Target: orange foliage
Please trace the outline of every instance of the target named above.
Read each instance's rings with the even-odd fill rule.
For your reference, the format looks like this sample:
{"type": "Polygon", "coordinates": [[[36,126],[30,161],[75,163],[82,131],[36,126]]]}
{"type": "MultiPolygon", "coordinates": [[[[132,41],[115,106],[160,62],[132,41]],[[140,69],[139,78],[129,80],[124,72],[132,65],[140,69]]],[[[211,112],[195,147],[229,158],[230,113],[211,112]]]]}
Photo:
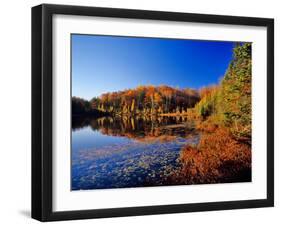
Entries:
{"type": "Polygon", "coordinates": [[[180,156],[180,160],[183,165],[181,169],[172,176],[169,179],[178,184],[189,184],[212,183],[223,183],[239,181],[249,181],[251,177],[251,147],[247,144],[236,141],[230,134],[226,128],[219,128],[214,131],[215,132],[202,134],[200,141],[197,147],[187,146],[182,149],[180,156]]]}
{"type": "Polygon", "coordinates": [[[196,129],[200,130],[201,131],[210,133],[215,131],[219,126],[218,124],[219,120],[217,120],[216,121],[215,116],[211,116],[209,117],[204,121],[203,121],[199,118],[197,118],[196,123],[196,129]]]}
{"type": "Polygon", "coordinates": [[[212,93],[217,92],[218,88],[219,90],[219,86],[217,85],[209,85],[211,86],[204,87],[199,90],[199,94],[201,98],[201,99],[207,96],[210,96],[212,93]]]}
{"type": "Polygon", "coordinates": [[[188,108],[192,108],[199,100],[199,96],[198,91],[191,89],[183,89],[175,88],[163,85],[159,86],[148,85],[146,86],[139,86],[134,89],[128,89],[121,91],[105,93],[98,97],[93,98],[90,105],[104,112],[109,112],[113,115],[144,115],[166,113],[174,113],[178,109],[184,111],[188,108]],[[134,106],[132,112],[132,102],[134,106]]]}

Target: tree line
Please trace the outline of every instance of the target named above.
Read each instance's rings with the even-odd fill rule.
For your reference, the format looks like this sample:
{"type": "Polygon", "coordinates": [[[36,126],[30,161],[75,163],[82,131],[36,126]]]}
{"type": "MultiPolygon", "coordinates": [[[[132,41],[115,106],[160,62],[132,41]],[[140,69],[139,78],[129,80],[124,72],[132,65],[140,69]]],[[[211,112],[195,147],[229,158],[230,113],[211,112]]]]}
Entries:
{"type": "Polygon", "coordinates": [[[166,85],[156,86],[148,85],[150,86],[139,86],[133,89],[129,89],[121,91],[105,93],[98,97],[94,97],[89,101],[76,97],[72,97],[72,112],[91,112],[92,110],[96,110],[102,113],[105,113],[113,115],[157,115],[173,113],[178,114],[185,114],[189,108],[193,108],[200,99],[199,94],[197,90],[187,88],[183,89],[175,88],[166,85]]]}
{"type": "Polygon", "coordinates": [[[197,103],[195,107],[197,114],[211,123],[229,128],[231,132],[236,138],[245,139],[250,143],[251,137],[252,109],[251,98],[252,86],[251,88],[252,68],[252,54],[251,43],[244,43],[242,44],[237,44],[233,50],[233,57],[224,76],[219,85],[215,86],[207,87],[200,92],[200,102],[197,103]]]}
{"type": "Polygon", "coordinates": [[[82,116],[89,115],[87,116],[94,115],[98,117],[102,116],[106,116],[107,115],[106,112],[102,112],[96,109],[92,108],[91,103],[88,101],[82,98],[76,97],[72,97],[72,116],[79,116],[84,115],[82,116]]]}

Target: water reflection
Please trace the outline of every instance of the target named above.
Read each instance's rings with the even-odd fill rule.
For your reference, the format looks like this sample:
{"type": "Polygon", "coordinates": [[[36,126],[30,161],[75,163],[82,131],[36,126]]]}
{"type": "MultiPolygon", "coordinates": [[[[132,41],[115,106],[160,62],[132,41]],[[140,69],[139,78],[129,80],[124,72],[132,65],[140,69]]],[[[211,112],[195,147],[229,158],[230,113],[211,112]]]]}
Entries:
{"type": "Polygon", "coordinates": [[[134,187],[168,185],[172,184],[167,178],[176,170],[181,167],[181,163],[179,159],[180,150],[187,144],[198,144],[199,136],[194,129],[194,124],[183,117],[121,117],[85,118],[72,118],[72,190],[87,189],[113,188],[134,187]]]}
{"type": "Polygon", "coordinates": [[[189,122],[187,118],[178,116],[179,117],[118,117],[114,118],[112,117],[92,118],[86,117],[74,118],[72,121],[72,127],[74,132],[82,128],[89,126],[94,131],[98,131],[105,135],[114,136],[123,136],[134,139],[142,140],[142,138],[148,138],[164,136],[172,136],[181,137],[185,138],[195,132],[193,122],[189,122]]]}

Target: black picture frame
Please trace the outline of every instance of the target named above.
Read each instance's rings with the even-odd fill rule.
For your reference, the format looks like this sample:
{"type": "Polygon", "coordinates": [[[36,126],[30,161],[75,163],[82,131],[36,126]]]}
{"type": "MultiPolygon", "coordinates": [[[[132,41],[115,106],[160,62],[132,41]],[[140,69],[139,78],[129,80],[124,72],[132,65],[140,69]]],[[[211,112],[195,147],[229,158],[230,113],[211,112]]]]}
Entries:
{"type": "Polygon", "coordinates": [[[32,218],[42,221],[71,220],[76,219],[115,217],[143,215],[203,211],[236,209],[265,207],[269,207],[274,206],[274,19],[260,18],[197,14],[126,9],[57,5],[43,4],[32,8],[32,218]],[[79,210],[55,212],[52,209],[52,108],[52,17],[56,14],[91,16],[121,18],[127,18],[170,21],[175,21],[218,24],[255,26],[267,27],[267,198],[265,199],[201,203],[183,204],[178,204],[122,208],[79,210]]]}

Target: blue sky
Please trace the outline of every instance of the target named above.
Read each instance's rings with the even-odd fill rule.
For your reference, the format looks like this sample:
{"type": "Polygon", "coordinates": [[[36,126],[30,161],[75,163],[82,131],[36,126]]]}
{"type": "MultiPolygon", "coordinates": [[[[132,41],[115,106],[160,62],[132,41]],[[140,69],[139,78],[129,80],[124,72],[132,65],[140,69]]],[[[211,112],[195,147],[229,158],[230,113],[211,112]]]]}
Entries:
{"type": "Polygon", "coordinates": [[[89,100],[93,97],[101,95],[102,93],[134,88],[140,85],[159,85],[163,84],[175,87],[184,88],[188,87],[193,88],[198,88],[217,83],[224,74],[232,57],[233,42],[169,39],[109,36],[89,35],[84,35],[72,34],[72,96],[78,96],[89,100]]]}

